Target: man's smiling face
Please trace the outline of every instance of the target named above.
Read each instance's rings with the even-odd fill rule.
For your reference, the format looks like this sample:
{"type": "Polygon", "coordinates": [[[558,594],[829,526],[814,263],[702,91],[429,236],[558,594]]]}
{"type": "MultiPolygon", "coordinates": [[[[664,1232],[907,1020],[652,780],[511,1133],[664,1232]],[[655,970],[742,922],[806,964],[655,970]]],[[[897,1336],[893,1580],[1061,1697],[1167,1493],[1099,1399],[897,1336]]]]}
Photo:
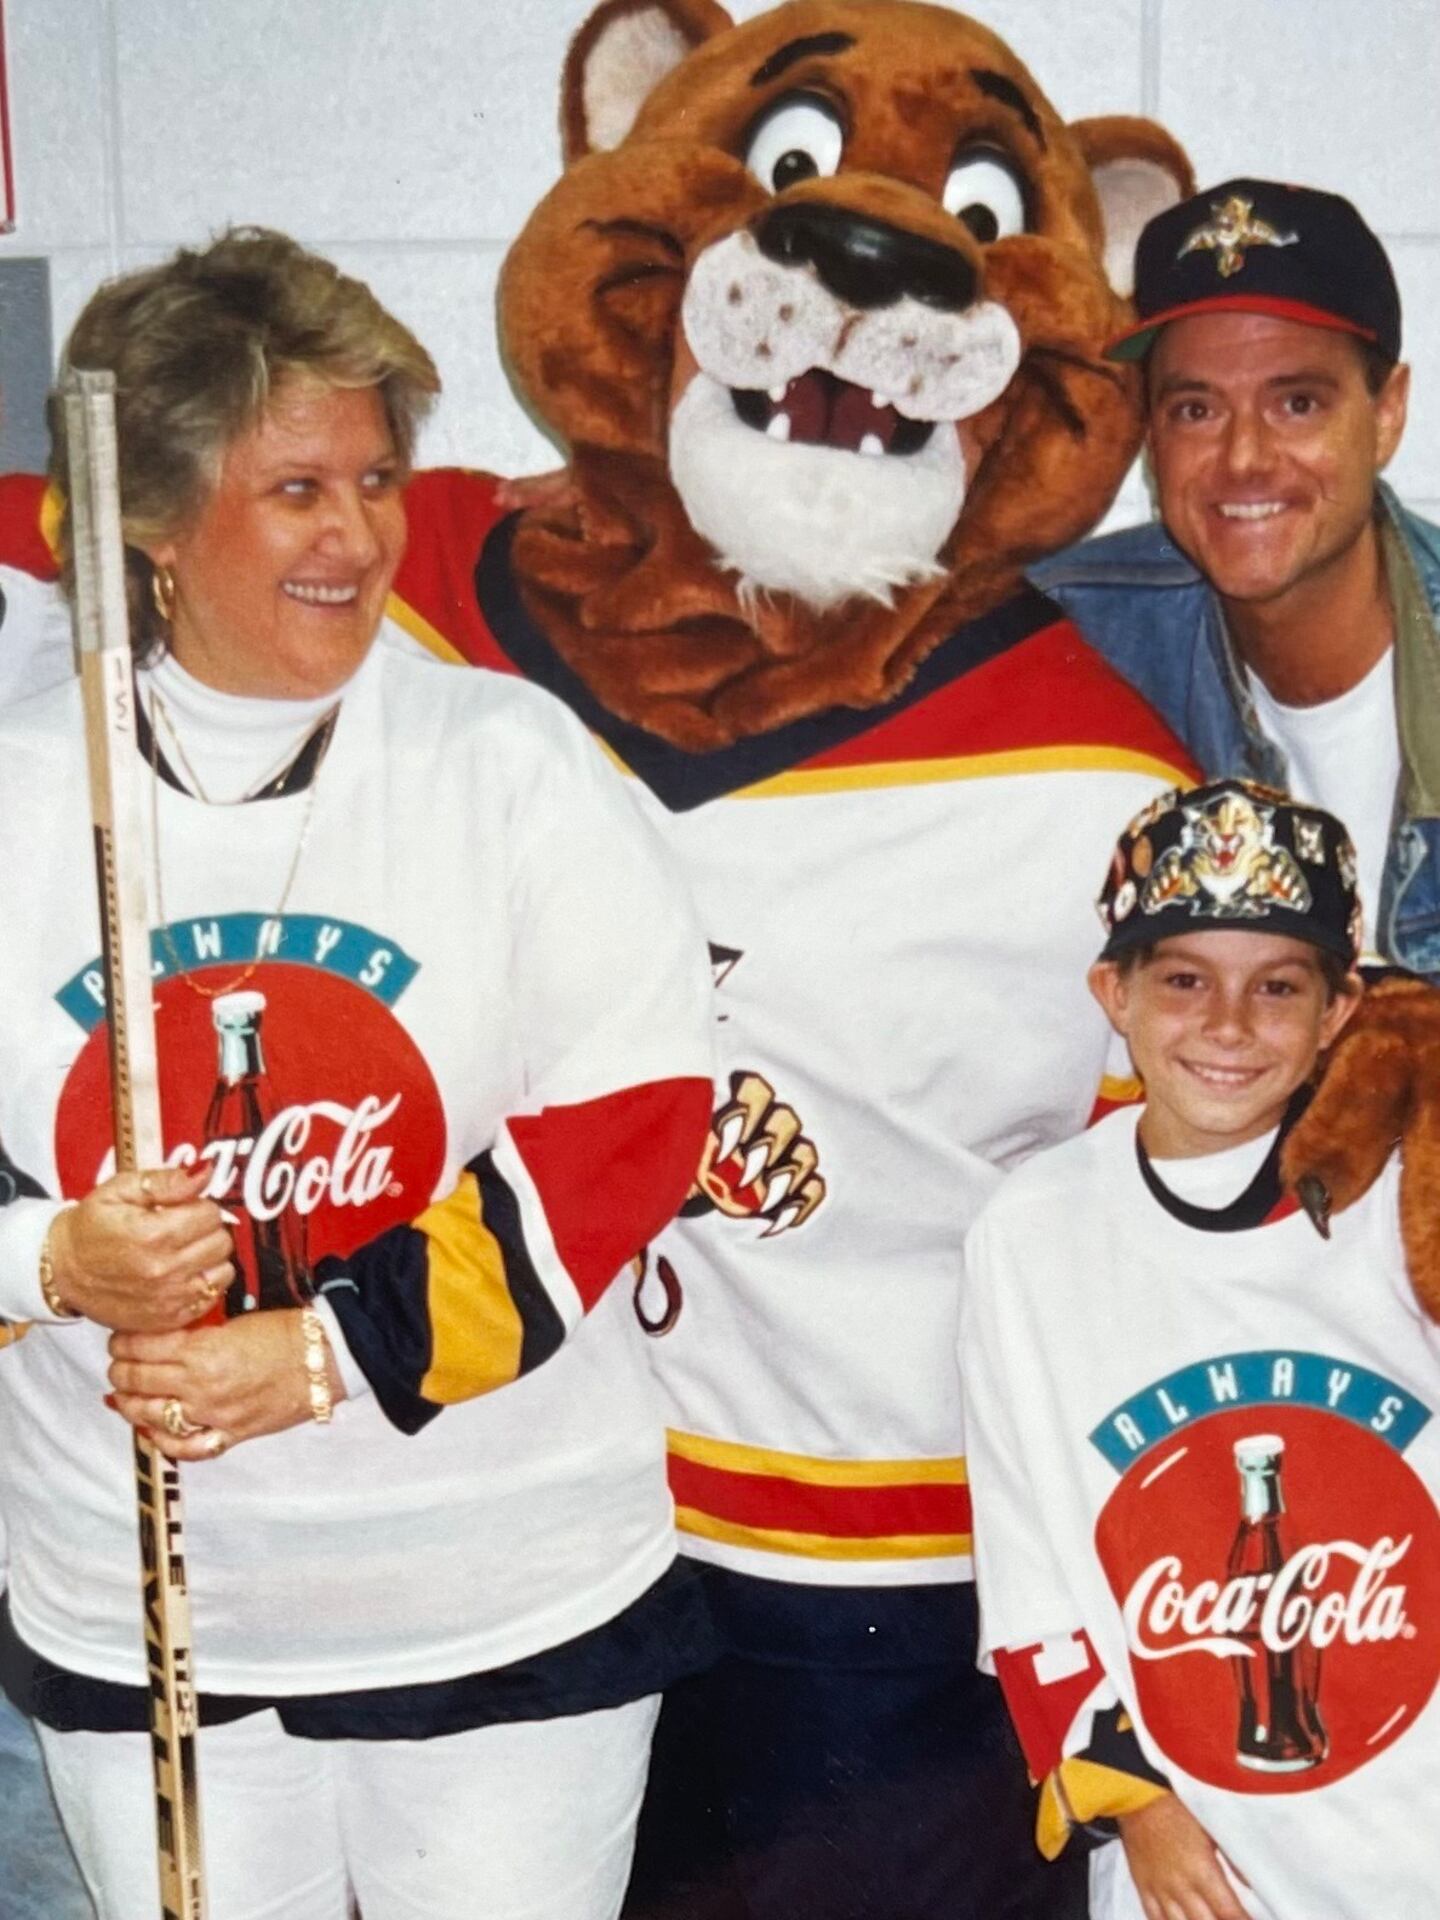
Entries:
{"type": "Polygon", "coordinates": [[[1226,600],[1275,604],[1355,557],[1372,521],[1375,479],[1397,447],[1405,422],[1409,370],[1397,366],[1376,395],[1367,386],[1365,360],[1357,340],[1339,331],[1256,313],[1228,312],[1188,316],[1165,325],[1152,349],[1147,374],[1149,405],[1148,442],[1162,517],[1172,536],[1226,600]]]}

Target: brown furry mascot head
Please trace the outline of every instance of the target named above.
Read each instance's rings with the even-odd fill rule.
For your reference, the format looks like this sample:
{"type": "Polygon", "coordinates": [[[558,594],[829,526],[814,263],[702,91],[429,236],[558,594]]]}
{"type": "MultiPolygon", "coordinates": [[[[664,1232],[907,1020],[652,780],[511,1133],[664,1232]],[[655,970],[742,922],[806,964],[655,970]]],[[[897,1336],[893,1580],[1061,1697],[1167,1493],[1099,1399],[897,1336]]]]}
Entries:
{"type": "Polygon", "coordinates": [[[557,646],[610,711],[698,752],[837,705],[865,707],[891,698],[947,631],[1007,596],[1026,563],[1082,534],[1105,509],[1139,444],[1131,378],[1099,355],[1122,321],[1133,242],[1144,220],[1192,186],[1185,156],[1157,125],[1118,117],[1065,124],[1010,49],[973,19],[917,0],[795,0],[739,27],[711,0],[605,0],[574,41],[561,100],[569,168],[515,243],[500,286],[503,344],[528,403],[569,448],[573,493],[562,507],[532,511],[514,553],[528,601],[557,646]]]}

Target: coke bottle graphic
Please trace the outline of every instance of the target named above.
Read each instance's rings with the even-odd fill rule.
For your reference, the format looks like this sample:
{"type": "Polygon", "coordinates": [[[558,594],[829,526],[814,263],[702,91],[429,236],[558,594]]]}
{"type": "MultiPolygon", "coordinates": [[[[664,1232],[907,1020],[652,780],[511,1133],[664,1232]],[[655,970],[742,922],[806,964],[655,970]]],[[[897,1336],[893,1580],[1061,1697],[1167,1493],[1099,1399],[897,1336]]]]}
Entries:
{"type": "Polygon", "coordinates": [[[1320,1764],[1328,1749],[1328,1738],[1319,1711],[1319,1651],[1307,1633],[1293,1646],[1271,1647],[1263,1630],[1266,1596],[1287,1560],[1280,1522],[1285,1509],[1280,1485],[1285,1440],[1274,1434],[1258,1434],[1237,1441],[1233,1447],[1240,1480],[1241,1520],[1228,1561],[1227,1579],[1247,1577],[1255,1581],[1255,1596],[1246,1620],[1233,1630],[1252,1649],[1248,1657],[1232,1657],[1240,1705],[1236,1760],[1247,1769],[1269,1772],[1298,1772],[1320,1764]]]}
{"type": "Polygon", "coordinates": [[[312,1297],[303,1217],[289,1206],[271,1217],[255,1217],[244,1207],[244,1171],[256,1144],[277,1112],[261,1049],[260,1030],[267,999],[260,991],[240,991],[217,996],[211,1009],[219,1046],[218,1077],[205,1120],[205,1148],[218,1169],[227,1173],[222,1190],[212,1185],[209,1196],[237,1217],[232,1227],[237,1274],[224,1302],[226,1318],[254,1309],[297,1306],[312,1297]]]}

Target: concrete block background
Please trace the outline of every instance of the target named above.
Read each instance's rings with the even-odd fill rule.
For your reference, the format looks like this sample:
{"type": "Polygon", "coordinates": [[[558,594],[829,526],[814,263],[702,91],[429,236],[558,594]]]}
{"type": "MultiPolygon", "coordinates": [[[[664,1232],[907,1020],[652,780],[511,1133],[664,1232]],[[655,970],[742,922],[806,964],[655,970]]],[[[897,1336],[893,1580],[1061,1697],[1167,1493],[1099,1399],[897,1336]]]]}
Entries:
{"type": "MultiPolygon", "coordinates": [[[[493,286],[508,240],[558,169],[557,86],[564,46],[589,9],[581,0],[152,0],[6,0],[18,229],[0,240],[0,253],[49,257],[57,343],[95,282],[236,219],[280,225],[365,275],[435,352],[447,388],[421,455],[522,472],[550,463],[548,444],[509,392],[494,347],[493,286]]],[[[1067,116],[1115,111],[1155,114],[1187,145],[1205,181],[1239,171],[1267,172],[1347,191],[1392,246],[1405,299],[1416,408],[1393,478],[1421,510],[1440,514],[1440,123],[1440,42],[1433,0],[975,0],[971,9],[1011,41],[1067,116]]],[[[1138,474],[1125,487],[1114,518],[1135,519],[1149,510],[1138,474]]],[[[760,0],[741,0],[737,14],[760,12],[760,0]]]]}

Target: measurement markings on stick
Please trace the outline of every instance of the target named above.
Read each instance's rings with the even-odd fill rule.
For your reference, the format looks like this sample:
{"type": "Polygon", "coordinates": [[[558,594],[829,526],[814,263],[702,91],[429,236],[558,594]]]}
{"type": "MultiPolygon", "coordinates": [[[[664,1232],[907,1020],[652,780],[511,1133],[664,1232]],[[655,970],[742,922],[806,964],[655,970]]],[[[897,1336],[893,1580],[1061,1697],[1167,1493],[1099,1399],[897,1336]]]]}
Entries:
{"type": "MultiPolygon", "coordinates": [[[[113,374],[72,369],[64,380],[75,575],[74,614],[80,661],[102,933],[117,1171],[159,1167],[163,1162],[140,799],[115,442],[113,374]]],[[[162,1920],[205,1920],[196,1754],[197,1718],[179,1472],[141,1433],[135,1435],[143,1633],[147,1665],[162,1920]]]]}

